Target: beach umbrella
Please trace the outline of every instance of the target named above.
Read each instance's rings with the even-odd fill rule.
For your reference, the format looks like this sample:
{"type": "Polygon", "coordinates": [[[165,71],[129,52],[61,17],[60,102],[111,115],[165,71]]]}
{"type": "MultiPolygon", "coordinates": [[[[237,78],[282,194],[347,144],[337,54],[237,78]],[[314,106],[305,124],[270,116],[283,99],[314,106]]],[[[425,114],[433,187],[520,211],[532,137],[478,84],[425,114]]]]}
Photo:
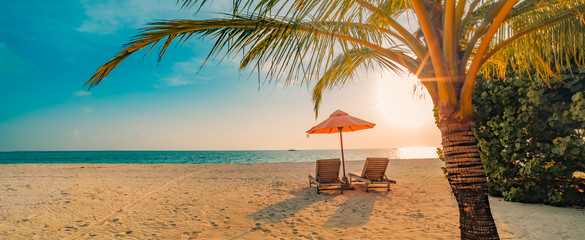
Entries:
{"type": "Polygon", "coordinates": [[[373,128],[376,124],[356,118],[340,110],[337,110],[330,115],[328,119],[313,127],[305,133],[312,134],[324,134],[339,133],[341,146],[342,163],[343,171],[343,181],[348,185],[345,168],[344,158],[343,143],[342,132],[351,132],[360,130],[373,128]]]}

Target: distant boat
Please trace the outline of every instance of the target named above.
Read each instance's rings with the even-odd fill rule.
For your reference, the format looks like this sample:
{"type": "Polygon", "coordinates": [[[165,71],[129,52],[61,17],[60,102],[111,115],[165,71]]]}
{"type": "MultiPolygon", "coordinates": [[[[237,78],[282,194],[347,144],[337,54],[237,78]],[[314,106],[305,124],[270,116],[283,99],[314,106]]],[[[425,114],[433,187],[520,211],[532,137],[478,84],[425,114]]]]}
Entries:
{"type": "Polygon", "coordinates": [[[288,151],[297,151],[299,150],[293,149],[288,149],[288,151]]]}

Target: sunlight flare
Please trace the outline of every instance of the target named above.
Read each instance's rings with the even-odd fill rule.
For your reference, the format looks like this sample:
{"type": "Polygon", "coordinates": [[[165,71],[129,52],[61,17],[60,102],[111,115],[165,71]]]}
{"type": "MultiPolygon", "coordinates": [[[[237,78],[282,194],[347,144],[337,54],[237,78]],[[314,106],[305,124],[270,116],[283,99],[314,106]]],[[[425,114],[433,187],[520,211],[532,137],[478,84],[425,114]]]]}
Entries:
{"type": "Polygon", "coordinates": [[[401,127],[408,128],[417,128],[429,123],[434,124],[434,120],[432,112],[433,106],[431,98],[427,96],[420,97],[424,92],[418,91],[414,92],[414,86],[418,80],[414,76],[402,77],[393,74],[388,76],[383,76],[376,81],[378,85],[377,89],[378,105],[379,109],[391,124],[401,127]]]}
{"type": "Polygon", "coordinates": [[[436,147],[401,147],[400,149],[399,147],[398,155],[400,159],[413,159],[432,158],[437,158],[438,156],[436,152],[436,147]]]}

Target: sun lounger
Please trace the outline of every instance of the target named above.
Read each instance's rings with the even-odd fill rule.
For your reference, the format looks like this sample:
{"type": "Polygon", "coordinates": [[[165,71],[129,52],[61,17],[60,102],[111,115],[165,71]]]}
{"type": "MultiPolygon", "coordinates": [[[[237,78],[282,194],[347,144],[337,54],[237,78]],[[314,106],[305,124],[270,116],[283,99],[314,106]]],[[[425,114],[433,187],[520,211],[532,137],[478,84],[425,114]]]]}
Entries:
{"type": "Polygon", "coordinates": [[[396,181],[388,179],[385,174],[389,160],[388,158],[367,158],[365,162],[363,170],[361,174],[355,173],[349,173],[350,181],[354,181],[365,182],[365,186],[366,192],[369,192],[369,188],[378,187],[386,187],[389,192],[390,188],[390,183],[396,183],[396,181]]]}
{"type": "Polygon", "coordinates": [[[314,184],[316,185],[318,195],[323,187],[327,187],[327,189],[340,189],[343,194],[342,184],[343,185],[339,177],[339,172],[341,163],[340,159],[326,159],[322,160],[316,160],[316,173],[314,178],[310,173],[308,177],[309,179],[309,188],[314,184]],[[337,188],[328,188],[332,186],[340,186],[337,188]]]}

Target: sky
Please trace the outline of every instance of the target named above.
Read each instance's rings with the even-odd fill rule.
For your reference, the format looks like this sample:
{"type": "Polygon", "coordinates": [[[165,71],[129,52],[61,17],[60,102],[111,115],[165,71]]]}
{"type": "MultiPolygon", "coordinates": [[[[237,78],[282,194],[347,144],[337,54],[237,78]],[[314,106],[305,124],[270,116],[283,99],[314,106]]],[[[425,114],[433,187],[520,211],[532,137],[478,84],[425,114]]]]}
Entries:
{"type": "Polygon", "coordinates": [[[157,63],[156,54],[144,55],[145,51],[140,51],[124,61],[98,86],[87,92],[84,84],[98,67],[113,57],[132,36],[146,23],[162,19],[201,19],[219,17],[221,12],[228,12],[231,0],[213,1],[212,5],[193,16],[194,9],[180,10],[175,0],[64,0],[60,1],[6,1],[0,9],[0,129],[0,151],[114,150],[270,150],[293,149],[334,149],[339,147],[338,135],[319,134],[308,136],[305,131],[324,120],[338,108],[351,115],[378,124],[372,129],[344,134],[344,147],[349,149],[407,147],[417,146],[436,147],[440,146],[440,133],[434,124],[431,99],[415,97],[412,90],[416,79],[376,69],[361,70],[355,81],[325,94],[316,120],[311,95],[312,86],[297,84],[284,87],[282,83],[260,83],[256,77],[249,78],[246,72],[240,72],[237,59],[213,60],[200,68],[212,45],[209,39],[192,38],[184,44],[169,49],[161,62],[157,63]]]}

